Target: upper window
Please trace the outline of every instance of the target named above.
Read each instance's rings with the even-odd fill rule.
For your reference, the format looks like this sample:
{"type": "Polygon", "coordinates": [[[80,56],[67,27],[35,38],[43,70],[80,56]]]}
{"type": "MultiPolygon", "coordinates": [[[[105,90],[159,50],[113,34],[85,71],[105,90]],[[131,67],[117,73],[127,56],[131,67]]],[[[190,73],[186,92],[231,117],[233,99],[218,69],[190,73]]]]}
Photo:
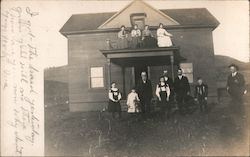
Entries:
{"type": "Polygon", "coordinates": [[[99,88],[104,87],[104,76],[103,67],[91,67],[90,70],[90,84],[91,88],[99,88]]]}
{"type": "Polygon", "coordinates": [[[193,83],[193,64],[191,63],[180,63],[180,67],[183,71],[183,75],[187,77],[189,81],[189,83],[193,83]]]}
{"type": "Polygon", "coordinates": [[[134,13],[130,15],[131,24],[132,26],[136,24],[137,24],[139,29],[143,30],[145,25],[145,19],[147,15],[144,13],[134,13]]]}

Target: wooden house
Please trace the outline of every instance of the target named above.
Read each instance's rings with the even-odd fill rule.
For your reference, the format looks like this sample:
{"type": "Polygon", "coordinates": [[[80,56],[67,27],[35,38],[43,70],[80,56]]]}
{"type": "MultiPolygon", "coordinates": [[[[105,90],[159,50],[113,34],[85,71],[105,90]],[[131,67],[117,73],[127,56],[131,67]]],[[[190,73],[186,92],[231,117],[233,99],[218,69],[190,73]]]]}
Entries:
{"type": "Polygon", "coordinates": [[[72,15],[59,32],[68,39],[68,68],[69,102],[71,111],[89,111],[100,110],[108,103],[108,90],[112,81],[116,82],[122,94],[124,100],[132,87],[136,85],[142,71],[146,71],[153,85],[153,90],[164,70],[168,69],[170,77],[176,77],[176,71],[179,67],[183,69],[184,73],[188,78],[192,88],[197,77],[202,77],[209,87],[209,101],[215,101],[217,96],[216,87],[216,81],[214,57],[213,31],[219,24],[215,17],[205,8],[175,9],[157,10],[145,2],[140,0],[134,0],[119,12],[101,13],[72,15]],[[144,25],[148,25],[154,36],[156,36],[156,30],[160,22],[166,26],[167,31],[174,35],[171,39],[174,45],[170,47],[136,48],[117,49],[117,34],[120,30],[121,25],[125,25],[127,30],[130,31],[133,24],[137,24],[142,29],[144,25]]]}

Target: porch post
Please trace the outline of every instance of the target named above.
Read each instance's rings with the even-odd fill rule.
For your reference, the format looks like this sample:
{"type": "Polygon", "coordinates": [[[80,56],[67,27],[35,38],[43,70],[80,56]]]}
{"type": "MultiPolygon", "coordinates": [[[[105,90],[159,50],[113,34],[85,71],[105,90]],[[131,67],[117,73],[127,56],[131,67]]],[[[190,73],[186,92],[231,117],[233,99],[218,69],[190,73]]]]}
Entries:
{"type": "Polygon", "coordinates": [[[173,82],[175,78],[174,77],[174,56],[172,54],[170,57],[171,66],[172,76],[173,82]]]}
{"type": "MultiPolygon", "coordinates": [[[[122,70],[123,80],[123,95],[127,95],[126,90],[125,76],[125,66],[122,66],[122,70]]],[[[125,97],[124,96],[124,98],[125,98],[125,97]]]]}
{"type": "Polygon", "coordinates": [[[111,86],[111,63],[110,58],[107,58],[107,62],[108,68],[107,72],[108,74],[108,89],[107,87],[108,91],[111,86]]]}

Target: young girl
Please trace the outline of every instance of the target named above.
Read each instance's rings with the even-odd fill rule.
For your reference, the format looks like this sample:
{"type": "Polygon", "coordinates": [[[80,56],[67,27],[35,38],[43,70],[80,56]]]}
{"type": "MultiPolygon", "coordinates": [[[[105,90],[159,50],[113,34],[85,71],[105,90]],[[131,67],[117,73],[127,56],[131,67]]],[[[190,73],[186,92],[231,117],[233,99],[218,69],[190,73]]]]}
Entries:
{"type": "Polygon", "coordinates": [[[120,93],[118,88],[116,88],[116,84],[114,81],[111,85],[111,87],[109,91],[109,104],[108,108],[109,112],[113,113],[112,114],[112,117],[115,118],[115,113],[117,112],[119,114],[119,118],[121,118],[121,107],[120,103],[121,97],[121,93],[120,93]]]}
{"type": "Polygon", "coordinates": [[[130,93],[128,95],[127,99],[128,113],[138,113],[139,111],[139,100],[140,102],[138,95],[135,90],[135,88],[132,88],[130,93]]]}

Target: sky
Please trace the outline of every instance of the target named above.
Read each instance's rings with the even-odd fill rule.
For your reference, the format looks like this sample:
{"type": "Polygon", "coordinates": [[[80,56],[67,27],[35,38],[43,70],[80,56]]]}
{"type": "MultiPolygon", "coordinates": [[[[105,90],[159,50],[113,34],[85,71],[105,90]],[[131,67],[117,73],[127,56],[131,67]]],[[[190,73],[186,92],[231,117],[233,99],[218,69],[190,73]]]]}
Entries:
{"type": "MultiPolygon", "coordinates": [[[[94,13],[101,12],[110,12],[119,11],[132,1],[86,1],[60,0],[56,1],[48,0],[43,1],[39,0],[35,1],[8,1],[6,0],[2,2],[2,10],[6,7],[21,6],[25,7],[29,6],[31,10],[39,13],[32,22],[34,31],[37,35],[38,46],[38,50],[44,57],[44,67],[53,67],[67,65],[68,57],[67,38],[58,32],[72,14],[94,13]]],[[[215,54],[229,56],[244,62],[249,62],[249,15],[248,11],[249,7],[248,1],[243,0],[239,1],[227,1],[223,0],[211,1],[213,0],[205,1],[177,0],[179,1],[170,0],[160,1],[144,0],[158,10],[159,9],[188,8],[207,8],[220,23],[220,24],[213,32],[213,38],[215,54]]]]}

